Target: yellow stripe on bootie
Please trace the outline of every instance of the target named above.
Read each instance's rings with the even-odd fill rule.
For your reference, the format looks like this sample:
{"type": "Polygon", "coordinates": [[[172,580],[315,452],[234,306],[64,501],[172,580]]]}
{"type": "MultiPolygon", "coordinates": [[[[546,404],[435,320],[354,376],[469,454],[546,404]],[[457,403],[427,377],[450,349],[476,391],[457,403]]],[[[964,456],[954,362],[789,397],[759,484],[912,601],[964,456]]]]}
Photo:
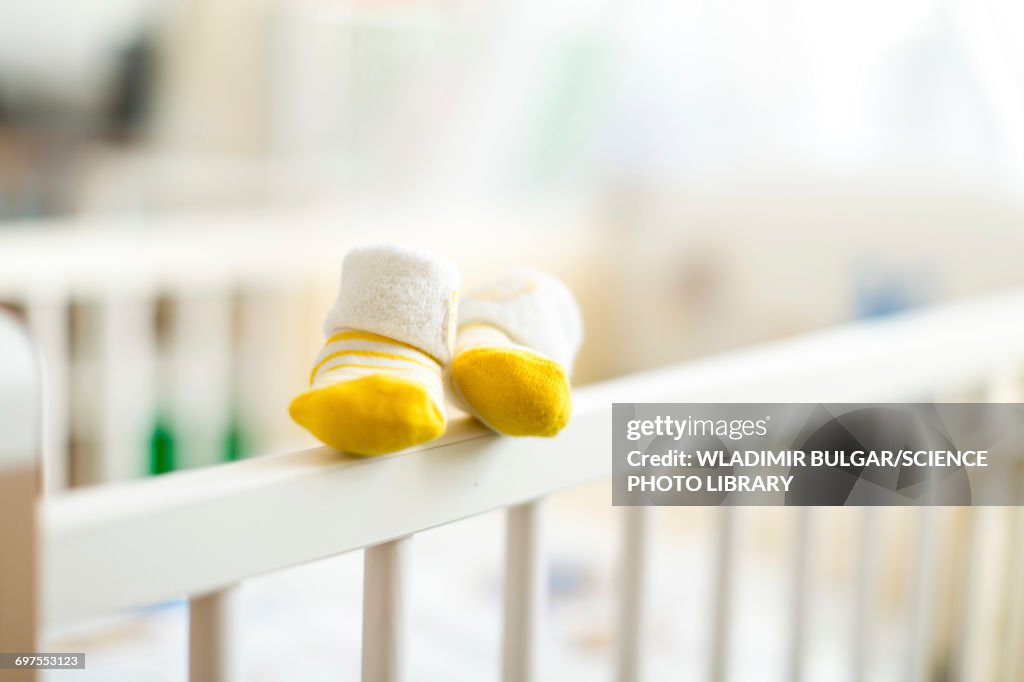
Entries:
{"type": "Polygon", "coordinates": [[[470,294],[462,301],[455,354],[451,366],[451,382],[454,394],[468,411],[494,430],[510,436],[555,436],[568,422],[572,411],[569,374],[582,339],[582,324],[575,298],[560,281],[544,273],[522,272],[510,275],[470,294]]]}
{"type": "Polygon", "coordinates": [[[442,364],[450,360],[454,294],[459,275],[452,264],[419,252],[391,247],[376,247],[352,251],[344,261],[340,295],[325,324],[329,336],[312,369],[309,389],[294,398],[289,409],[293,419],[325,444],[340,450],[365,455],[377,455],[401,450],[438,438],[445,430],[442,364]]]}

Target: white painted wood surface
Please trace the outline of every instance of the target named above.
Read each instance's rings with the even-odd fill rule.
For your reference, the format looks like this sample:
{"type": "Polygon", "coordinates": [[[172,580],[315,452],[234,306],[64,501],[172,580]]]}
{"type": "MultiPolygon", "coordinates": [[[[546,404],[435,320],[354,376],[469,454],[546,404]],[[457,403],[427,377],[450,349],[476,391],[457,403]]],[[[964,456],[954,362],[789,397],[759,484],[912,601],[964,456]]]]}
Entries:
{"type": "Polygon", "coordinates": [[[623,508],[622,543],[619,551],[621,564],[620,609],[617,637],[618,641],[617,682],[640,682],[644,677],[644,667],[643,644],[646,637],[648,613],[647,608],[653,521],[654,509],[646,506],[632,506],[623,508]]]}
{"type": "MultiPolygon", "coordinates": [[[[956,660],[955,680],[962,682],[994,682],[998,681],[1001,652],[999,645],[1001,620],[1009,593],[1006,589],[1008,585],[1003,575],[1009,562],[1006,515],[1006,509],[1001,507],[978,507],[971,509],[971,542],[968,552],[964,591],[961,597],[964,610],[956,660]]],[[[1024,579],[1020,574],[1010,577],[1011,582],[1024,579]]]]}
{"type": "Polygon", "coordinates": [[[502,682],[535,682],[541,678],[542,648],[545,642],[546,566],[544,553],[543,502],[537,500],[510,507],[506,513],[506,558],[502,669],[502,682]]]}
{"type": "Polygon", "coordinates": [[[966,528],[961,546],[967,550],[956,557],[962,571],[955,583],[949,597],[954,606],[953,620],[951,630],[953,640],[950,647],[950,679],[954,682],[975,682],[970,675],[977,662],[975,656],[978,646],[979,614],[982,591],[982,579],[981,562],[985,544],[980,509],[971,508],[963,511],[967,514],[966,528]]]}
{"type": "Polygon", "coordinates": [[[936,507],[926,506],[915,511],[917,520],[906,584],[911,599],[908,626],[908,646],[905,675],[908,682],[928,682],[932,679],[935,636],[936,601],[939,597],[936,588],[936,567],[938,563],[938,511],[936,507]]]}
{"type": "MultiPolygon", "coordinates": [[[[172,305],[169,358],[164,358],[165,365],[158,391],[170,405],[169,414],[175,427],[176,456],[175,468],[190,468],[213,465],[222,462],[230,419],[232,392],[232,316],[231,300],[227,291],[192,291],[185,289],[176,292],[172,305]]],[[[253,365],[251,372],[259,371],[259,365],[268,364],[264,361],[253,365]]]]}
{"type": "MultiPolygon", "coordinates": [[[[996,682],[998,678],[1000,622],[1009,586],[1002,575],[1012,557],[1006,550],[1009,538],[1003,536],[1009,526],[1007,510],[996,507],[978,507],[970,510],[966,565],[961,598],[960,630],[956,645],[953,679],[962,682],[996,682]]],[[[1021,399],[1020,363],[996,367],[983,387],[984,399],[991,402],[1015,402],[1021,399]]],[[[992,494],[1005,486],[1011,486],[1015,483],[1009,478],[981,477],[972,493],[976,497],[992,494]]],[[[1009,581],[1020,581],[1022,576],[1009,575],[1009,581]]]]}
{"type": "MultiPolygon", "coordinates": [[[[989,616],[985,631],[978,636],[978,643],[988,651],[974,651],[975,661],[965,660],[968,665],[963,672],[986,675],[994,682],[1013,682],[1024,678],[1024,608],[1024,508],[1024,462],[1019,462],[1014,475],[997,482],[1011,490],[1019,506],[1002,508],[992,513],[998,520],[995,537],[989,537],[990,549],[998,555],[999,576],[991,576],[985,595],[992,612],[981,611],[979,617],[989,616]]],[[[992,402],[1021,402],[1024,398],[1024,373],[1019,363],[999,368],[989,380],[986,399],[992,402]]],[[[975,570],[984,571],[990,567],[981,565],[975,570]]],[[[993,558],[989,557],[987,563],[992,563],[993,558]]]]}
{"type": "Polygon", "coordinates": [[[1000,682],[1014,682],[1024,678],[1024,647],[1020,646],[1020,642],[1024,641],[1024,581],[1020,578],[1024,573],[1024,467],[1021,467],[1013,484],[1017,486],[1017,495],[1021,505],[1008,511],[1013,515],[1008,535],[1010,556],[1006,574],[1006,584],[1008,588],[1005,601],[1006,615],[1005,628],[1001,642],[1002,648],[1000,682]]]}
{"type": "Polygon", "coordinates": [[[713,509],[716,523],[715,532],[715,551],[712,568],[712,601],[709,607],[710,635],[710,656],[708,679],[712,682],[726,682],[729,678],[733,610],[736,548],[738,530],[737,525],[740,507],[723,506],[713,509]]]}
{"type": "Polygon", "coordinates": [[[1024,354],[1024,291],[842,327],[788,341],[592,385],[576,392],[574,420],[557,439],[502,439],[467,421],[454,420],[445,438],[417,450],[373,459],[348,458],[323,447],[51,497],[43,506],[43,592],[46,623],[55,625],[186,594],[205,592],[246,577],[386,541],[497,508],[513,506],[610,473],[608,429],[613,401],[832,401],[899,400],[920,395],[928,387],[984,377],[1024,354]],[[360,517],[365,523],[345,525],[326,535],[308,521],[326,515],[338,518],[360,517]],[[261,542],[250,541],[258,531],[261,542]]]}
{"type": "Polygon", "coordinates": [[[851,681],[856,682],[864,682],[870,678],[874,646],[874,602],[876,597],[877,577],[877,563],[879,532],[879,507],[867,506],[860,510],[860,526],[856,554],[855,585],[852,608],[853,613],[851,651],[851,681]]]}
{"type": "Polygon", "coordinates": [[[100,303],[101,386],[94,387],[102,397],[104,408],[100,411],[99,456],[94,463],[95,471],[89,472],[90,482],[120,481],[140,477],[147,472],[147,455],[152,424],[155,372],[154,301],[143,292],[109,292],[100,303]]]}
{"type": "Polygon", "coordinates": [[[239,616],[239,595],[237,587],[228,587],[217,591],[192,597],[189,606],[189,682],[242,682],[242,672],[239,640],[241,624],[239,616]]]}
{"type": "Polygon", "coordinates": [[[789,638],[786,665],[786,679],[790,682],[804,682],[805,649],[810,596],[814,590],[812,566],[814,551],[815,511],[809,507],[801,507],[794,510],[796,515],[793,538],[790,591],[789,638]]]}
{"type": "Polygon", "coordinates": [[[364,558],[363,621],[362,636],[362,661],[361,676],[362,682],[403,682],[407,679],[405,662],[408,621],[408,584],[410,573],[411,536],[366,548],[364,558]]]}

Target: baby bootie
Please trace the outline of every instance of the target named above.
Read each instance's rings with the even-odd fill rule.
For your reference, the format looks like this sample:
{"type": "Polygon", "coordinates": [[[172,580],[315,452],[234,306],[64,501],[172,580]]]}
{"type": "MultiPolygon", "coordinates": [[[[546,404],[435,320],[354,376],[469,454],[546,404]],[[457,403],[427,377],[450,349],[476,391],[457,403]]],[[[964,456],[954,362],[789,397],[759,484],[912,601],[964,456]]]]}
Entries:
{"type": "Polygon", "coordinates": [[[445,430],[442,368],[450,361],[455,327],[455,300],[459,274],[453,263],[429,254],[392,246],[378,246],[353,250],[344,260],[339,296],[324,324],[328,338],[311,371],[310,388],[293,399],[289,411],[293,419],[326,445],[345,451],[368,456],[397,451],[438,438],[445,430]]]}
{"type": "Polygon", "coordinates": [[[469,412],[495,431],[512,436],[554,436],[565,426],[571,414],[570,373],[582,339],[582,322],[577,303],[568,288],[555,277],[541,272],[525,271],[511,274],[466,295],[460,303],[459,326],[451,369],[451,383],[454,394],[469,412]]]}

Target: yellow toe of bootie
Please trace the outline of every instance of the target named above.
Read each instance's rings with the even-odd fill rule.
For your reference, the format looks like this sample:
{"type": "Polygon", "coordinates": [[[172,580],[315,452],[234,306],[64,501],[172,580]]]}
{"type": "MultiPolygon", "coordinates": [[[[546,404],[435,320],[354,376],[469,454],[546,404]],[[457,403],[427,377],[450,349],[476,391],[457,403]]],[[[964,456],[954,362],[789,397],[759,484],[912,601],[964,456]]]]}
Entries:
{"type": "Polygon", "coordinates": [[[438,438],[445,430],[445,418],[431,394],[421,382],[383,374],[375,374],[312,388],[294,398],[289,408],[292,418],[322,442],[337,449],[362,455],[377,455],[401,450],[438,438]]]}
{"type": "Polygon", "coordinates": [[[457,354],[451,365],[452,386],[464,404],[469,405],[476,416],[491,428],[503,434],[514,436],[554,436],[566,425],[571,414],[571,392],[568,377],[560,364],[529,350],[499,346],[479,346],[457,354]]]}
{"type": "Polygon", "coordinates": [[[575,299],[567,287],[551,275],[533,270],[511,274],[469,292],[461,303],[454,353],[450,367],[450,379],[454,395],[466,410],[497,432],[512,436],[554,436],[565,427],[571,417],[572,405],[569,375],[582,339],[582,323],[575,299]]]}

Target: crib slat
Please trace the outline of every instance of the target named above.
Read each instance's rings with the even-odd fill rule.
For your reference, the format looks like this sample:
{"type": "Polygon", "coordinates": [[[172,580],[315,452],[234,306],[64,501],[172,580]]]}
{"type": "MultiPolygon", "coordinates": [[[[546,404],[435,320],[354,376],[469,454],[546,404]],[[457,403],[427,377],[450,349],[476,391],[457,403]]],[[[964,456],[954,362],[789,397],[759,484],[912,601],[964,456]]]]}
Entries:
{"type": "Polygon", "coordinates": [[[305,388],[304,379],[308,373],[308,357],[303,353],[279,353],[280,348],[305,348],[303,332],[308,328],[300,314],[305,307],[296,302],[295,293],[278,287],[268,287],[265,282],[263,288],[246,288],[236,300],[238,320],[237,347],[233,349],[235,371],[231,381],[237,412],[243,417],[250,445],[264,451],[285,447],[294,437],[291,423],[278,400],[269,398],[282,393],[293,394],[305,388]]]}
{"type": "MultiPolygon", "coordinates": [[[[996,620],[1005,601],[1002,572],[1010,558],[1001,556],[1005,539],[999,531],[1006,528],[1008,518],[1002,508],[990,507],[978,507],[970,509],[970,540],[963,589],[963,605],[958,642],[956,679],[966,682],[988,682],[996,679],[998,668],[994,665],[998,657],[998,648],[992,645],[999,639],[999,624],[996,620]]],[[[995,403],[1020,400],[1019,367],[1013,364],[1002,364],[993,371],[985,388],[985,400],[995,403]]],[[[981,497],[1013,484],[1012,480],[1001,478],[979,477],[974,495],[981,497]]],[[[1011,582],[1017,578],[1010,573],[1011,582]]]]}
{"type": "Polygon", "coordinates": [[[735,567],[735,547],[737,539],[737,508],[730,506],[723,506],[715,510],[717,521],[716,553],[713,566],[714,594],[714,602],[711,609],[712,619],[711,631],[712,635],[709,674],[710,682],[725,682],[729,675],[729,666],[730,634],[734,586],[733,581],[733,571],[735,567]]]}
{"type": "Polygon", "coordinates": [[[1002,555],[1004,537],[1001,532],[1006,526],[1003,507],[976,507],[971,509],[971,541],[964,593],[964,612],[959,640],[960,649],[958,658],[959,670],[956,679],[962,682],[989,682],[996,679],[997,671],[995,664],[998,657],[998,648],[992,645],[999,640],[999,625],[996,619],[1006,598],[1002,573],[1007,563],[1002,555]]]}
{"type": "Polygon", "coordinates": [[[362,650],[362,682],[401,682],[404,678],[404,651],[407,622],[407,590],[406,585],[412,540],[410,536],[367,548],[364,554],[363,633],[362,650]]]}
{"type": "Polygon", "coordinates": [[[100,419],[100,445],[97,462],[93,463],[90,477],[96,482],[120,480],[138,477],[144,473],[149,431],[152,424],[154,398],[155,346],[154,309],[151,298],[124,298],[117,292],[108,294],[101,306],[101,345],[103,376],[103,398],[100,419]]]}
{"type": "Polygon", "coordinates": [[[543,502],[539,500],[508,508],[507,513],[507,532],[502,675],[503,682],[532,682],[539,679],[540,646],[544,639],[541,634],[545,599],[545,574],[543,550],[543,502]]]}
{"type": "MultiPolygon", "coordinates": [[[[991,679],[1003,682],[1016,682],[1024,673],[1024,655],[1019,644],[1024,638],[1024,582],[1019,577],[1024,574],[1024,509],[1018,506],[1000,510],[1006,516],[999,519],[1005,523],[1001,537],[991,539],[995,547],[1005,548],[1005,555],[999,563],[1004,567],[1002,573],[989,589],[995,591],[994,599],[1000,603],[991,605],[994,616],[1000,619],[993,631],[987,632],[987,638],[997,643],[989,649],[989,659],[994,669],[981,672],[991,679]],[[1005,599],[999,599],[999,593],[1006,595],[1005,599]]],[[[1024,386],[1020,363],[1010,362],[997,367],[991,376],[987,389],[986,401],[996,403],[1014,403],[1024,401],[1024,386]]],[[[1009,491],[1019,506],[1024,503],[1024,467],[1018,465],[1013,476],[997,483],[1011,487],[1009,491]]],[[[961,674],[968,674],[973,670],[969,660],[961,660],[965,667],[961,674]]],[[[993,510],[985,509],[986,514],[995,514],[993,510]]],[[[985,632],[978,636],[986,639],[985,632]]]]}
{"type": "Polygon", "coordinates": [[[808,596],[812,588],[811,578],[813,519],[813,510],[809,507],[800,507],[795,510],[797,516],[795,524],[791,574],[792,578],[790,587],[791,607],[789,629],[789,647],[787,665],[787,679],[791,682],[802,682],[804,673],[804,647],[807,634],[807,623],[808,596]]]}
{"type": "Polygon", "coordinates": [[[653,509],[645,506],[625,507],[623,518],[621,556],[622,565],[621,606],[618,637],[619,642],[617,679],[621,682],[638,682],[643,678],[642,651],[646,621],[646,605],[649,574],[651,533],[653,509]]]}
{"type": "Polygon", "coordinates": [[[56,293],[30,296],[27,305],[27,320],[40,357],[44,385],[43,396],[43,484],[45,492],[54,492],[66,488],[69,482],[68,421],[68,314],[67,301],[64,296],[56,293]]]}
{"type": "Polygon", "coordinates": [[[956,599],[960,606],[953,634],[956,638],[953,659],[954,668],[952,679],[956,682],[973,682],[974,678],[970,677],[977,663],[976,651],[979,643],[976,632],[979,626],[982,591],[979,582],[982,578],[982,571],[979,563],[984,549],[982,522],[978,507],[967,510],[969,518],[965,545],[968,553],[965,559],[965,567],[957,588],[960,593],[956,599]]]}
{"type": "Polygon", "coordinates": [[[238,587],[230,587],[219,591],[194,597],[190,600],[189,621],[189,682],[237,682],[242,679],[239,655],[237,614],[238,608],[238,587]]]}
{"type": "Polygon", "coordinates": [[[175,298],[171,369],[167,379],[170,384],[172,412],[175,423],[186,427],[178,429],[179,457],[176,467],[185,468],[214,465],[222,461],[225,438],[229,422],[231,395],[230,378],[232,308],[230,299],[226,292],[218,291],[197,292],[184,290],[175,298]]]}
{"type": "Polygon", "coordinates": [[[931,679],[932,651],[934,637],[936,564],[934,560],[936,555],[938,514],[936,507],[927,506],[918,510],[919,526],[915,535],[914,554],[910,563],[910,571],[907,581],[912,596],[909,626],[906,679],[910,682],[927,682],[931,679]]]}
{"type": "Polygon", "coordinates": [[[854,611],[851,671],[851,679],[855,682],[863,682],[868,676],[871,667],[872,643],[871,639],[873,608],[873,598],[876,592],[876,561],[878,540],[877,536],[879,512],[875,506],[863,507],[857,570],[857,582],[854,597],[854,611]]]}
{"type": "Polygon", "coordinates": [[[1024,582],[1018,578],[1024,574],[1024,484],[1024,472],[1019,471],[1015,483],[1017,487],[1016,500],[1019,506],[1010,510],[1012,516],[1009,534],[1009,555],[1007,563],[1006,584],[1008,588],[1008,598],[1006,602],[1007,616],[1003,645],[1002,673],[1000,679],[1004,682],[1014,682],[1024,677],[1024,652],[1019,644],[1024,638],[1024,582]]]}

